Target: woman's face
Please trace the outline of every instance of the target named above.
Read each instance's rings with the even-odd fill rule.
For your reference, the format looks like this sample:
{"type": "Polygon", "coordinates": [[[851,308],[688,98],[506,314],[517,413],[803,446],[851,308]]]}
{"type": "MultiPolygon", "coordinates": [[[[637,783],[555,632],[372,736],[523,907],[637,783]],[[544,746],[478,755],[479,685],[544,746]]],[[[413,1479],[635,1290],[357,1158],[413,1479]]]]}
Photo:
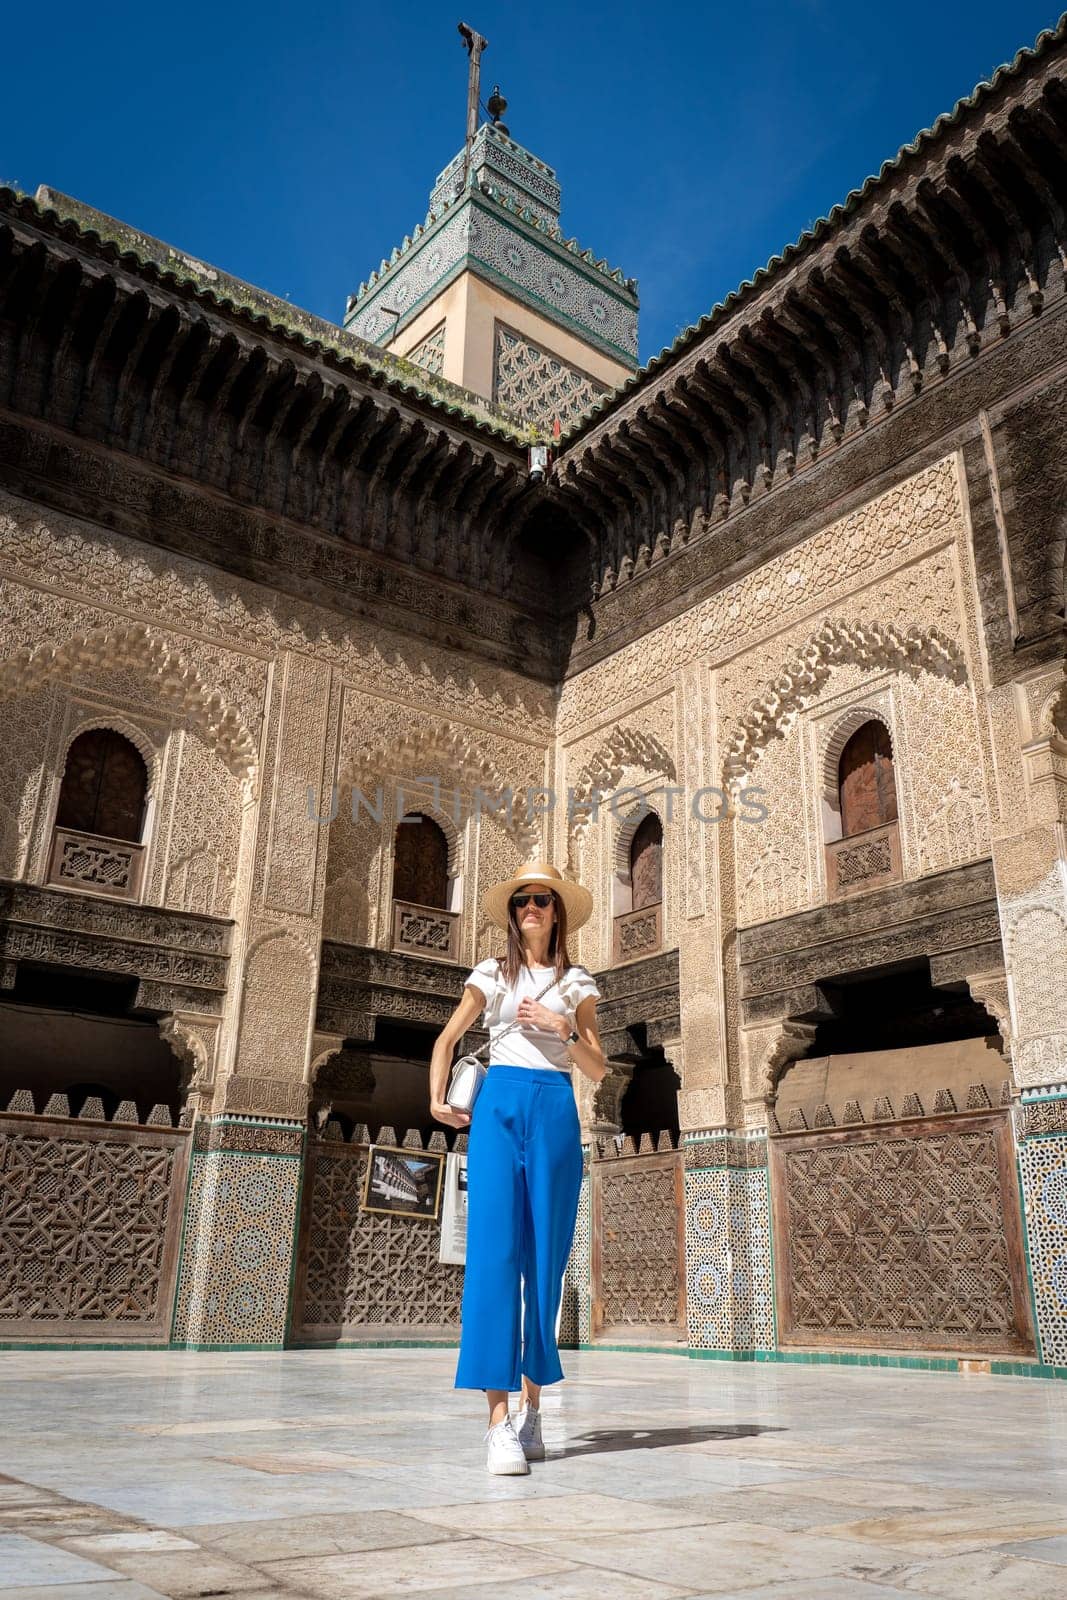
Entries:
{"type": "Polygon", "coordinates": [[[516,923],[521,934],[536,933],[542,931],[549,931],[556,918],[556,905],[554,892],[535,884],[511,897],[516,923]],[[538,906],[536,896],[544,898],[547,893],[549,897],[549,905],[538,906]],[[516,904],[516,898],[521,902],[525,896],[525,904],[516,904]]]}

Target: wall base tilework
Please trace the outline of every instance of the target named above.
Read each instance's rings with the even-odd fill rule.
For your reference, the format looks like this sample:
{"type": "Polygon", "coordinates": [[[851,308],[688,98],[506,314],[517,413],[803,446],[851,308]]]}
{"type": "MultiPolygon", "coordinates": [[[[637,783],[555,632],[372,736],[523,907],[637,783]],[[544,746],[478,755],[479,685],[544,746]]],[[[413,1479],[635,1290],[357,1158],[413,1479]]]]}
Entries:
{"type": "Polygon", "coordinates": [[[717,1350],[728,1353],[774,1350],[776,1345],[766,1140],[744,1140],[743,1165],[689,1166],[685,1169],[688,1344],[692,1352],[717,1350]]]}
{"type": "Polygon", "coordinates": [[[1021,1141],[1019,1151],[1020,1180],[1039,1348],[1043,1364],[1049,1367],[1067,1368],[1067,1133],[1037,1134],[1021,1141]]]}
{"type": "Polygon", "coordinates": [[[180,1346],[265,1346],[277,1348],[284,1346],[294,1258],[298,1199],[302,1161],[298,1156],[211,1150],[194,1154],[191,1167],[172,1342],[180,1346]]]}
{"type": "Polygon", "coordinates": [[[579,1348],[589,1341],[591,1322],[591,1253],[589,1149],[585,1147],[585,1169],[582,1180],[574,1235],[564,1279],[560,1322],[559,1347],[579,1348]]]}

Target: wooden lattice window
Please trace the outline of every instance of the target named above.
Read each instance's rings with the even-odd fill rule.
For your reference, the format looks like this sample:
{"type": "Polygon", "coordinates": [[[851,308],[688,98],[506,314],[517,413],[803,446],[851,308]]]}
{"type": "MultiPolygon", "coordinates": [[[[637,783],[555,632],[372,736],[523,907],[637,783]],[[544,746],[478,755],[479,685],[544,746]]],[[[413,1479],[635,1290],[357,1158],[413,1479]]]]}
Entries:
{"type": "Polygon", "coordinates": [[[661,821],[655,813],[650,812],[643,819],[635,831],[631,842],[630,855],[632,894],[632,909],[636,911],[661,902],[662,898],[662,849],[663,837],[661,821]]]}
{"type": "Polygon", "coordinates": [[[68,752],[56,818],[57,827],[133,842],[140,841],[145,817],[148,774],[144,759],[129,739],[111,729],[95,728],[82,733],[72,743],[68,752]]]}
{"type": "Polygon", "coordinates": [[[396,828],[394,879],[393,895],[395,899],[429,907],[448,909],[448,842],[442,829],[432,818],[420,813],[409,814],[396,828]]]}
{"type": "Polygon", "coordinates": [[[862,725],[848,740],[841,754],[838,771],[838,781],[842,837],[846,838],[884,825],[897,819],[897,801],[891,740],[888,731],[882,722],[873,718],[862,725]]]}

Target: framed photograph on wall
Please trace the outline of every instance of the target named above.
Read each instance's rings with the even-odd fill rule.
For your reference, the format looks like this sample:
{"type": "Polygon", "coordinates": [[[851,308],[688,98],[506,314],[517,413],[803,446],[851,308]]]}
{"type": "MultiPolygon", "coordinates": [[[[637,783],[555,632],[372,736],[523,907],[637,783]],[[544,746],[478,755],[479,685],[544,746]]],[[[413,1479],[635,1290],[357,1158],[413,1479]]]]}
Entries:
{"type": "Polygon", "coordinates": [[[419,1217],[436,1220],[439,1214],[445,1153],[372,1144],[369,1149],[361,1206],[362,1211],[419,1217]]]}

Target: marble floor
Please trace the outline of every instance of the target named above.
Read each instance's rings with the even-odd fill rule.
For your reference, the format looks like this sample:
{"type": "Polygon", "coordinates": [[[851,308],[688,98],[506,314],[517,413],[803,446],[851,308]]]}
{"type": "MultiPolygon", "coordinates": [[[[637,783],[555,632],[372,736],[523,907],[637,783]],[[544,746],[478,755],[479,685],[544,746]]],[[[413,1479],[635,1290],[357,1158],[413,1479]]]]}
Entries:
{"type": "Polygon", "coordinates": [[[330,1600],[426,1595],[438,1600],[668,1600],[674,1596],[795,1600],[958,1600],[1067,1600],[1067,1383],[886,1369],[725,1364],[663,1354],[564,1351],[567,1379],[542,1393],[547,1459],[519,1478],[492,1477],[485,1472],[483,1397],[452,1388],[454,1350],[384,1350],[286,1353],[0,1352],[0,1600],[131,1600],[302,1596],[330,1600]]]}

